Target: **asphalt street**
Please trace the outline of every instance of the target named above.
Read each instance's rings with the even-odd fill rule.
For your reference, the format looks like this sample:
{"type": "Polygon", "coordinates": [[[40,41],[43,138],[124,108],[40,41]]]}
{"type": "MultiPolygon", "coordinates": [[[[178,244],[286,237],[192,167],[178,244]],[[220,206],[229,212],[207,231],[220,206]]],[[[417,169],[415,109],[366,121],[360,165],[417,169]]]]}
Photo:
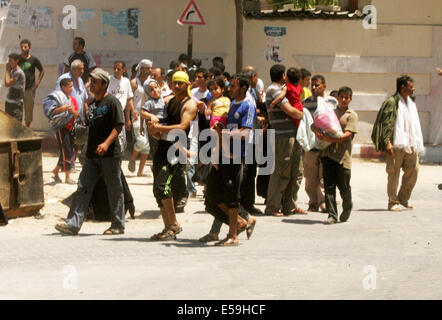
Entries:
{"type": "MultiPolygon", "coordinates": [[[[9,225],[0,228],[0,299],[217,299],[442,299],[442,222],[441,218],[442,192],[436,186],[442,182],[441,166],[421,165],[417,184],[410,201],[416,208],[398,213],[387,211],[386,180],[385,164],[381,162],[354,160],[351,181],[354,204],[354,209],[348,222],[334,225],[324,225],[327,216],[320,213],[282,217],[259,216],[253,236],[249,241],[243,233],[238,247],[222,248],[200,243],[197,239],[209,231],[213,217],[204,211],[202,187],[198,185],[198,197],[189,201],[184,213],[177,215],[183,230],[176,241],[154,242],[148,238],[162,229],[162,220],[152,194],[152,177],[137,177],[127,170],[127,160],[122,164],[135,199],[136,219],[132,220],[127,216],[125,235],[105,236],[101,234],[110,224],[86,221],[77,237],[61,236],[53,226],[67,216],[68,208],[59,202],[75,190],[76,186],[52,183],[51,172],[57,159],[54,155],[45,155],[43,159],[46,204],[39,219],[32,217],[13,219],[9,225]]],[[[298,204],[306,210],[308,201],[303,184],[300,191],[298,204]]],[[[257,207],[264,210],[263,199],[257,196],[257,207]]],[[[228,231],[224,225],[221,236],[228,231]]],[[[79,171],[71,176],[78,179],[79,171]]]]}

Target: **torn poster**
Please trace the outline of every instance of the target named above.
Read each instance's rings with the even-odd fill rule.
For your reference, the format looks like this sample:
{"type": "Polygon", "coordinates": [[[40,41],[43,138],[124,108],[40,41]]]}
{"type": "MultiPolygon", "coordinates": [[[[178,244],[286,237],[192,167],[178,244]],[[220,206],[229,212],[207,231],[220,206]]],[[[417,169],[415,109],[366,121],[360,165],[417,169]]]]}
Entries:
{"type": "Polygon", "coordinates": [[[95,10],[92,8],[89,8],[85,9],[80,9],[78,12],[77,25],[78,29],[82,29],[82,23],[87,21],[91,19],[95,16],[95,10]]]}
{"type": "Polygon", "coordinates": [[[7,17],[6,22],[6,26],[9,27],[17,27],[19,23],[19,18],[20,6],[16,5],[10,5],[9,8],[7,17]]]}
{"type": "Polygon", "coordinates": [[[138,45],[139,37],[138,29],[139,19],[139,9],[133,8],[128,8],[130,9],[125,9],[116,14],[109,12],[103,11],[102,17],[103,31],[102,33],[105,38],[108,33],[108,26],[112,27],[116,30],[118,35],[127,35],[131,36],[135,38],[138,45]]]}
{"type": "Polygon", "coordinates": [[[0,8],[4,8],[8,6],[11,1],[12,0],[0,0],[0,8]]]}
{"type": "Polygon", "coordinates": [[[286,35],[287,31],[286,27],[269,27],[267,26],[263,29],[266,34],[266,38],[267,46],[265,52],[265,56],[267,61],[271,60],[278,63],[283,61],[283,59],[280,55],[280,47],[282,36],[286,35]]]}
{"type": "Polygon", "coordinates": [[[6,25],[9,27],[16,27],[40,29],[52,29],[53,25],[52,16],[53,11],[51,7],[44,7],[38,6],[35,8],[28,6],[10,5],[8,14],[7,23],[6,25]]]}

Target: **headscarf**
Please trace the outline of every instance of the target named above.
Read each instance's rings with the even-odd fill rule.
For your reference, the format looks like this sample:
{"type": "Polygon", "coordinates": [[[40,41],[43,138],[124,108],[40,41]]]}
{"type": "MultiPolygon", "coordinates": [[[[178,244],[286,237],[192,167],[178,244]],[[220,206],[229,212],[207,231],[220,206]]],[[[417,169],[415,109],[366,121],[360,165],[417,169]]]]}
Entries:
{"type": "Polygon", "coordinates": [[[153,65],[151,61],[147,59],[144,59],[140,61],[136,68],[137,73],[136,75],[138,78],[141,72],[141,68],[146,67],[152,67],[152,65],[153,65]]]}
{"type": "Polygon", "coordinates": [[[172,82],[182,82],[187,84],[188,85],[187,89],[187,93],[189,97],[191,97],[190,84],[191,84],[187,73],[182,71],[178,71],[174,73],[172,78],[172,82]]]}
{"type": "Polygon", "coordinates": [[[152,79],[148,79],[144,82],[143,87],[143,88],[148,97],[148,101],[144,104],[146,105],[152,103],[153,103],[153,107],[160,110],[165,108],[165,106],[164,99],[163,99],[160,94],[160,98],[156,99],[154,99],[149,93],[149,89],[148,91],[149,84],[153,82],[156,83],[160,88],[160,86],[156,80],[152,79]]]}

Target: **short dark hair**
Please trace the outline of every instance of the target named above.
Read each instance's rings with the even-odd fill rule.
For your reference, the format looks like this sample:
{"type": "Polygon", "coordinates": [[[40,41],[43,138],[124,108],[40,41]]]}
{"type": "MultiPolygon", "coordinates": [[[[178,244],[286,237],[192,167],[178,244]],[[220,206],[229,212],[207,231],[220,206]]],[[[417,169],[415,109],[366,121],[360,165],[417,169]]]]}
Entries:
{"type": "Polygon", "coordinates": [[[221,72],[224,72],[225,70],[225,65],[221,62],[217,61],[213,64],[214,66],[215,67],[221,70],[221,72]]]}
{"type": "Polygon", "coordinates": [[[62,79],[61,79],[60,83],[60,87],[64,87],[68,85],[68,84],[73,82],[71,78],[64,78],[62,79]]]}
{"type": "Polygon", "coordinates": [[[301,68],[300,73],[301,71],[301,79],[303,79],[308,76],[311,76],[312,75],[310,71],[304,68],[301,68]]]}
{"type": "Polygon", "coordinates": [[[222,75],[222,71],[218,68],[217,67],[213,67],[209,69],[209,73],[213,73],[215,77],[222,75]]]}
{"type": "Polygon", "coordinates": [[[164,77],[165,73],[165,69],[163,67],[159,67],[156,69],[160,69],[160,75],[163,75],[164,77]]]}
{"type": "Polygon", "coordinates": [[[122,67],[125,68],[126,66],[125,62],[120,60],[118,60],[114,62],[114,66],[117,64],[122,64],[122,67]]]}
{"type": "Polygon", "coordinates": [[[335,97],[335,98],[338,97],[339,93],[338,90],[334,90],[330,92],[330,96],[335,97]]]}
{"type": "Polygon", "coordinates": [[[250,80],[247,76],[242,73],[238,73],[240,74],[234,74],[231,78],[231,80],[235,79],[238,80],[241,88],[245,86],[246,88],[246,92],[248,89],[250,84],[250,80]]]}
{"type": "Polygon", "coordinates": [[[24,44],[24,43],[28,44],[29,48],[31,48],[31,43],[28,39],[24,39],[20,41],[20,45],[24,44]]]}
{"type": "Polygon", "coordinates": [[[75,36],[74,41],[77,40],[80,44],[82,47],[83,49],[85,46],[85,40],[81,37],[76,37],[75,36]]]}
{"type": "Polygon", "coordinates": [[[284,74],[286,69],[284,65],[278,64],[274,64],[270,69],[270,73],[271,81],[274,82],[278,82],[282,80],[284,74]]]}
{"type": "Polygon", "coordinates": [[[287,77],[292,84],[297,84],[299,81],[301,77],[301,71],[295,68],[289,68],[287,71],[287,77]]]}
{"type": "Polygon", "coordinates": [[[224,90],[225,86],[224,80],[224,76],[220,75],[222,76],[218,76],[213,79],[211,79],[208,83],[207,89],[208,88],[210,91],[210,87],[214,85],[215,84],[217,84],[220,88],[224,90]]]}
{"type": "Polygon", "coordinates": [[[183,63],[187,64],[188,58],[187,54],[182,53],[182,54],[179,55],[178,60],[179,61],[182,63],[183,63]]]}
{"type": "Polygon", "coordinates": [[[169,72],[168,73],[166,77],[168,79],[172,79],[173,76],[176,71],[172,70],[169,72]]]}
{"type": "Polygon", "coordinates": [[[325,77],[319,74],[314,76],[313,76],[311,80],[312,82],[314,81],[321,80],[322,85],[323,84],[327,84],[326,83],[325,77]]]}
{"type": "Polygon", "coordinates": [[[352,99],[353,92],[351,88],[346,86],[344,86],[340,88],[338,92],[338,97],[341,93],[348,94],[349,94],[352,99]]]}
{"type": "Polygon", "coordinates": [[[223,75],[227,81],[230,81],[231,80],[231,76],[230,73],[226,72],[224,72],[223,75]]]}
{"type": "Polygon", "coordinates": [[[406,86],[408,85],[408,82],[414,82],[414,80],[409,76],[404,74],[397,78],[396,82],[397,92],[399,93],[403,85],[406,86]]]}
{"type": "Polygon", "coordinates": [[[209,77],[209,71],[208,73],[207,69],[203,68],[198,68],[195,72],[195,76],[198,73],[202,73],[205,80],[206,79],[209,77]]]}
{"type": "Polygon", "coordinates": [[[215,64],[217,62],[219,62],[223,64],[224,62],[223,58],[219,56],[215,56],[212,60],[212,63],[215,64]]]}
{"type": "Polygon", "coordinates": [[[195,58],[191,61],[192,66],[197,66],[195,67],[200,68],[202,64],[202,63],[201,59],[195,58]]]}
{"type": "Polygon", "coordinates": [[[175,69],[179,66],[180,66],[181,63],[180,62],[176,60],[172,60],[169,65],[169,69],[175,70],[173,69],[175,69]]]}
{"type": "Polygon", "coordinates": [[[10,58],[16,61],[19,61],[20,59],[20,55],[16,53],[12,53],[8,55],[8,58],[10,58]]]}

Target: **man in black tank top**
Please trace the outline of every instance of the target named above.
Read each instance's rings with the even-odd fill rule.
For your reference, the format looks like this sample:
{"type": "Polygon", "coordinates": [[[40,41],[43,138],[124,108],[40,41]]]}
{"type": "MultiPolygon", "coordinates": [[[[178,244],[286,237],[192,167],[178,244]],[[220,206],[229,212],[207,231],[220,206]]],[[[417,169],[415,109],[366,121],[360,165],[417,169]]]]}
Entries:
{"type": "MultiPolygon", "coordinates": [[[[161,211],[162,216],[165,226],[163,231],[151,237],[152,240],[159,241],[176,240],[176,234],[180,233],[182,230],[176,219],[174,203],[174,188],[172,182],[180,164],[174,162],[170,162],[167,155],[169,148],[173,146],[173,142],[164,140],[159,140],[158,149],[153,160],[153,170],[154,181],[153,192],[161,211]]],[[[196,103],[190,97],[190,83],[188,75],[185,72],[179,71],[174,74],[172,79],[174,96],[165,99],[166,106],[168,115],[165,121],[166,125],[151,121],[148,113],[146,117],[148,121],[148,130],[153,135],[167,134],[172,130],[177,129],[182,131],[186,136],[186,142],[191,122],[196,117],[197,109],[196,103]]]]}

